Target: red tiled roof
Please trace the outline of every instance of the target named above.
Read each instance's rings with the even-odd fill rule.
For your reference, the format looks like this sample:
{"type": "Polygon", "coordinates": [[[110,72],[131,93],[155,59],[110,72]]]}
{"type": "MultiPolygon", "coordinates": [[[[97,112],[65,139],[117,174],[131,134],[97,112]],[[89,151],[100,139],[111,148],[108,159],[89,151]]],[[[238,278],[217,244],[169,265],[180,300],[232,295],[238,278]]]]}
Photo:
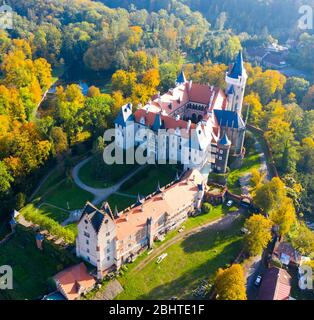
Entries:
{"type": "MultiPolygon", "coordinates": [[[[164,128],[167,129],[175,129],[179,128],[183,129],[187,129],[188,125],[188,122],[183,120],[177,120],[173,117],[166,115],[161,114],[161,119],[164,124],[164,128]]],[[[145,121],[145,125],[151,127],[154,123],[157,114],[153,112],[147,111],[143,109],[138,109],[134,114],[136,122],[140,122],[140,120],[144,117],[145,121]]],[[[190,129],[195,129],[196,125],[192,123],[191,124],[190,129]]]]}
{"type": "Polygon", "coordinates": [[[286,270],[275,267],[270,267],[266,272],[263,277],[258,297],[259,300],[288,300],[290,295],[291,287],[291,277],[286,270]]]}
{"type": "Polygon", "coordinates": [[[213,93],[216,94],[217,92],[217,88],[213,88],[213,90],[211,90],[211,87],[207,85],[200,84],[196,84],[192,83],[191,89],[189,91],[189,99],[191,102],[195,102],[203,104],[208,104],[213,93]]]}
{"type": "Polygon", "coordinates": [[[298,265],[301,261],[301,256],[298,251],[293,248],[289,243],[284,242],[280,242],[278,241],[275,246],[273,253],[274,254],[279,258],[277,259],[281,259],[281,255],[284,254],[290,257],[290,262],[291,262],[298,265]]]}
{"type": "Polygon", "coordinates": [[[69,300],[73,300],[77,299],[80,295],[79,288],[80,287],[84,289],[84,291],[90,289],[94,286],[96,282],[92,276],[88,272],[86,267],[84,263],[80,263],[80,264],[70,267],[60,272],[54,276],[54,280],[56,281],[58,288],[65,297],[69,300]]]}
{"type": "Polygon", "coordinates": [[[143,208],[139,206],[132,208],[125,212],[116,220],[115,220],[117,228],[117,239],[119,240],[128,239],[128,237],[144,227],[148,218],[152,217],[154,221],[158,220],[162,214],[166,212],[171,216],[175,215],[182,208],[194,200],[198,191],[198,185],[204,182],[204,178],[198,170],[192,170],[187,172],[183,178],[179,182],[164,190],[163,189],[163,194],[157,194],[143,202],[143,208]]]}

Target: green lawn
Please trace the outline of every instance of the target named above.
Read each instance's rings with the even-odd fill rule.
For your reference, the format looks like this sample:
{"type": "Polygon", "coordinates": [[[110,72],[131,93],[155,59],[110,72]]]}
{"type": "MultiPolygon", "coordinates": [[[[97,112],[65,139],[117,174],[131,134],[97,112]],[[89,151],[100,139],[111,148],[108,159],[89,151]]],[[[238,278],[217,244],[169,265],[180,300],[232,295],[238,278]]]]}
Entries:
{"type": "Polygon", "coordinates": [[[124,288],[124,292],[117,297],[118,300],[151,299],[168,299],[173,296],[177,296],[180,299],[187,299],[192,298],[191,291],[198,286],[201,280],[213,279],[218,268],[227,266],[235,259],[242,247],[242,237],[240,229],[243,224],[243,219],[234,222],[228,230],[217,232],[207,230],[182,240],[164,251],[169,254],[162,263],[157,265],[155,260],[150,263],[143,269],[137,272],[130,270],[122,277],[119,280],[124,288]]]}
{"type": "Polygon", "coordinates": [[[145,168],[133,177],[121,187],[121,191],[130,194],[136,195],[139,193],[144,196],[146,196],[156,191],[157,186],[159,181],[160,186],[164,186],[173,181],[176,175],[177,171],[176,166],[172,165],[163,165],[155,166],[151,165],[151,166],[145,168]]]}
{"type": "Polygon", "coordinates": [[[0,291],[0,299],[13,299],[17,300],[32,299],[38,298],[54,289],[49,287],[49,279],[67,266],[77,263],[77,260],[68,251],[59,248],[46,241],[43,243],[44,251],[37,250],[35,239],[35,234],[31,231],[26,229],[18,225],[16,234],[6,243],[0,247],[0,265],[10,265],[13,269],[13,290],[0,291]]]}
{"type": "Polygon", "coordinates": [[[42,201],[67,210],[72,210],[79,209],[83,208],[87,201],[93,200],[93,195],[81,189],[71,182],[64,181],[54,190],[45,196],[42,201]]]}
{"type": "Polygon", "coordinates": [[[137,165],[127,165],[123,164],[119,165],[118,164],[108,165],[103,164],[100,166],[94,166],[94,159],[92,159],[82,167],[79,172],[79,177],[83,183],[89,186],[96,188],[106,188],[112,186],[123,178],[137,168],[137,165]]]}
{"type": "Polygon", "coordinates": [[[113,194],[106,200],[109,204],[112,210],[114,210],[117,205],[117,207],[119,212],[127,208],[133,204],[136,203],[137,199],[129,197],[116,194],[113,194]]]}
{"type": "Polygon", "coordinates": [[[67,212],[63,211],[47,205],[43,205],[39,208],[35,207],[36,206],[32,203],[22,209],[21,212],[22,214],[29,211],[33,211],[35,210],[39,213],[52,219],[60,223],[67,219],[69,215],[67,212]]]}
{"type": "Polygon", "coordinates": [[[259,169],[261,164],[260,159],[259,153],[255,151],[246,156],[243,160],[243,164],[242,164],[241,168],[233,170],[232,170],[228,176],[227,183],[228,189],[233,193],[237,194],[241,194],[241,187],[239,182],[239,178],[244,175],[251,172],[254,169],[259,169]]]}
{"type": "Polygon", "coordinates": [[[58,183],[62,181],[65,177],[64,171],[57,168],[58,169],[54,169],[50,176],[48,178],[43,184],[36,194],[35,194],[34,198],[37,198],[43,196],[47,191],[53,187],[58,183]]]}

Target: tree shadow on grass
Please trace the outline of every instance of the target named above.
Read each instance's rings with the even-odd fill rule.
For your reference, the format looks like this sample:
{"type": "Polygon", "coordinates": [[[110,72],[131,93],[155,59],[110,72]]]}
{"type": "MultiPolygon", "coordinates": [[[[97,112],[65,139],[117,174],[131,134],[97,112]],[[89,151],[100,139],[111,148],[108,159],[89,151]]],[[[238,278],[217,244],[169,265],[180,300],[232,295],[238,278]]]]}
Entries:
{"type": "Polygon", "coordinates": [[[215,256],[211,259],[199,266],[194,269],[188,271],[178,278],[170,282],[160,286],[156,287],[146,294],[141,295],[136,299],[143,300],[155,300],[170,299],[173,295],[181,299],[195,299],[192,294],[192,290],[196,289],[200,284],[201,280],[207,280],[215,275],[215,272],[221,267],[225,267],[233,262],[236,257],[241,249],[242,245],[241,241],[242,240],[238,239],[225,247],[223,251],[215,256]]]}
{"type": "Polygon", "coordinates": [[[243,218],[238,218],[234,222],[235,216],[231,215],[225,219],[213,224],[205,230],[201,232],[188,237],[182,242],[181,246],[186,253],[192,253],[202,251],[207,251],[213,249],[218,245],[223,242],[227,242],[236,236],[240,236],[241,234],[240,230],[242,226],[243,222],[243,218]]]}

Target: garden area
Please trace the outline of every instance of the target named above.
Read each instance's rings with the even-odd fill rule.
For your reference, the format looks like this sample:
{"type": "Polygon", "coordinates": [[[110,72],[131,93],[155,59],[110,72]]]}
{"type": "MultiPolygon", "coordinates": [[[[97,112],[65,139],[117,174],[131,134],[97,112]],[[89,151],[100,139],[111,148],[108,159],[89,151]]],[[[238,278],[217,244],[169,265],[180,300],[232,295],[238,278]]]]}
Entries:
{"type": "Polygon", "coordinates": [[[157,166],[153,165],[149,165],[139,172],[134,176],[122,185],[120,191],[128,194],[135,195],[139,194],[143,196],[146,196],[156,191],[159,182],[161,187],[166,185],[175,180],[177,172],[180,174],[180,168],[175,165],[161,165],[157,166]]]}
{"type": "Polygon", "coordinates": [[[57,273],[67,267],[78,262],[75,257],[65,250],[52,244],[48,241],[43,242],[43,252],[37,248],[35,238],[35,233],[21,226],[17,226],[16,232],[11,239],[0,247],[0,265],[10,265],[13,269],[13,290],[0,290],[0,299],[14,299],[18,300],[33,299],[37,299],[50,292],[55,289],[51,278],[57,273]]]}
{"type": "Polygon", "coordinates": [[[89,161],[80,169],[79,173],[79,177],[82,182],[87,185],[94,188],[107,188],[115,184],[136,169],[138,165],[117,164],[109,165],[105,164],[100,156],[96,156],[89,161]]]}

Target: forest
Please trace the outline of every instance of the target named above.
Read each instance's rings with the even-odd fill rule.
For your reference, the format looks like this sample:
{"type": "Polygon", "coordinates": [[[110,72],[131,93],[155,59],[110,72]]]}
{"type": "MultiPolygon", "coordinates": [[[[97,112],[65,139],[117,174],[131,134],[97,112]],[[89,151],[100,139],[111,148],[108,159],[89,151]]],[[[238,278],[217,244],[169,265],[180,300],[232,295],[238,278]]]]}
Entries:
{"type": "MultiPolygon", "coordinates": [[[[183,67],[188,78],[201,83],[224,86],[224,73],[238,52],[249,43],[263,43],[271,37],[282,40],[291,37],[300,41],[292,55],[299,66],[314,74],[314,35],[296,30],[298,1],[254,1],[250,0],[198,1],[114,1],[114,8],[109,8],[113,1],[67,0],[12,0],[8,2],[14,10],[14,29],[0,32],[0,59],[1,65],[0,104],[0,194],[3,216],[13,208],[21,208],[45,172],[57,164],[70,168],[72,157],[91,148],[106,128],[111,127],[114,118],[123,103],[130,101],[136,106],[145,102],[158,91],[163,92],[174,85],[177,74],[183,67]],[[110,91],[94,86],[89,87],[87,95],[83,95],[78,85],[57,86],[54,100],[48,109],[39,117],[37,112],[44,94],[61,75],[70,75],[73,69],[78,69],[80,75],[92,74],[98,79],[109,78],[110,91]],[[284,7],[283,21],[274,18],[273,14],[284,7]]],[[[292,197],[298,215],[313,214],[314,192],[314,84],[302,78],[287,78],[276,70],[266,70],[246,64],[250,79],[246,93],[244,113],[249,107],[249,123],[264,130],[266,139],[272,147],[275,163],[285,184],[290,187],[292,197]]]]}

